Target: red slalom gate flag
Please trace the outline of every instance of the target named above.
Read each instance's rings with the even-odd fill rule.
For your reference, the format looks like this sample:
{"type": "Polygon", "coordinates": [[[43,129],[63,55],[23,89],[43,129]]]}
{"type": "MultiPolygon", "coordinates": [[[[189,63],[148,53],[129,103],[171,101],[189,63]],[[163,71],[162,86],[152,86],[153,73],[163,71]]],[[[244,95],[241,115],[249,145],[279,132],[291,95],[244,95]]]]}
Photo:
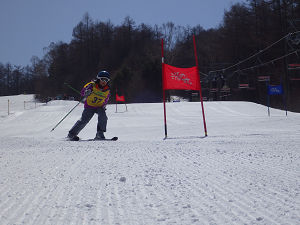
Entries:
{"type": "Polygon", "coordinates": [[[166,90],[200,90],[200,83],[198,71],[197,67],[185,68],[179,68],[171,66],[167,64],[163,64],[164,68],[164,80],[163,89],[166,90]]]}
{"type": "Polygon", "coordinates": [[[116,95],[116,101],[123,102],[125,102],[125,97],[123,96],[119,96],[117,93],[116,95]]]}

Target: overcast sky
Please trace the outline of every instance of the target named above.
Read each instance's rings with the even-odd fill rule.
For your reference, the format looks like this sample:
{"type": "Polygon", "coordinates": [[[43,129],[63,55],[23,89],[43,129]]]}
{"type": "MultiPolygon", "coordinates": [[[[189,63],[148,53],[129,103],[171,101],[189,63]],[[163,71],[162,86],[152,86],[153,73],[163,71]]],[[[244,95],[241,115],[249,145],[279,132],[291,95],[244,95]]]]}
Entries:
{"type": "Polygon", "coordinates": [[[246,2],[246,0],[146,0],[47,0],[0,0],[0,62],[5,63],[9,62],[14,65],[28,66],[32,56],[37,56],[41,58],[44,55],[43,48],[48,46],[52,42],[62,41],[68,43],[72,37],[72,30],[82,19],[84,15],[87,11],[94,21],[105,21],[110,20],[113,24],[117,25],[121,24],[125,17],[129,16],[138,24],[143,23],[151,25],[160,25],[167,22],[172,22],[176,25],[189,26],[201,25],[205,29],[217,27],[222,21],[224,10],[229,9],[231,5],[240,2],[246,2]]]}

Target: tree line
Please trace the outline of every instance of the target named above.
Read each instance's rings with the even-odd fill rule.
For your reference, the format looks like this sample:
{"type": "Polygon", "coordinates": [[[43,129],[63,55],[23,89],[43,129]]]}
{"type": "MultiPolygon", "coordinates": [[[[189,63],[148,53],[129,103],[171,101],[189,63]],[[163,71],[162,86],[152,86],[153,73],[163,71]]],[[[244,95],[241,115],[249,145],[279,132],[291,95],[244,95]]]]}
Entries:
{"type": "MultiPolygon", "coordinates": [[[[200,74],[204,98],[208,100],[246,100],[266,104],[266,82],[259,81],[260,77],[269,77],[271,84],[282,84],[285,89],[285,99],[289,110],[300,111],[300,83],[297,79],[300,75],[300,70],[289,70],[289,64],[299,63],[300,34],[296,32],[300,30],[300,2],[295,0],[248,0],[247,2],[234,4],[224,12],[223,20],[217,28],[204,29],[199,25],[193,27],[187,26],[178,26],[171,22],[160,25],[137,24],[130,17],[126,17],[120,25],[115,25],[109,21],[94,21],[87,12],[81,21],[74,27],[70,43],[59,42],[50,44],[46,49],[45,54],[42,58],[32,57],[30,65],[23,67],[0,63],[0,95],[11,95],[23,93],[35,93],[40,100],[49,97],[62,97],[74,96],[79,98],[74,91],[69,88],[66,83],[79,90],[87,82],[94,78],[99,70],[108,70],[112,76],[111,86],[113,94],[125,95],[126,102],[158,102],[162,100],[161,61],[161,39],[164,38],[165,63],[179,67],[190,67],[195,65],[192,36],[195,35],[199,61],[200,74]]],[[[181,95],[192,100],[198,94],[184,91],[169,91],[167,95],[181,95]]],[[[275,96],[270,103],[275,107],[282,108],[282,97],[275,96]]]]}

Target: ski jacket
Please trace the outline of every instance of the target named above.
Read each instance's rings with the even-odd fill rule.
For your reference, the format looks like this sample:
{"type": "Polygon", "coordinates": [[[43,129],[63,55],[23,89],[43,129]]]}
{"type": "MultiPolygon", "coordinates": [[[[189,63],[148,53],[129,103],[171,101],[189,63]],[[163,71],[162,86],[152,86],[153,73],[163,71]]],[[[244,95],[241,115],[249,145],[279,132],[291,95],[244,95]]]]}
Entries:
{"type": "Polygon", "coordinates": [[[87,108],[96,108],[105,107],[105,106],[108,102],[110,95],[110,89],[108,85],[104,86],[106,87],[101,87],[96,83],[93,80],[85,85],[81,91],[81,96],[84,96],[87,89],[91,90],[91,94],[87,97],[84,103],[84,107],[87,108]]]}

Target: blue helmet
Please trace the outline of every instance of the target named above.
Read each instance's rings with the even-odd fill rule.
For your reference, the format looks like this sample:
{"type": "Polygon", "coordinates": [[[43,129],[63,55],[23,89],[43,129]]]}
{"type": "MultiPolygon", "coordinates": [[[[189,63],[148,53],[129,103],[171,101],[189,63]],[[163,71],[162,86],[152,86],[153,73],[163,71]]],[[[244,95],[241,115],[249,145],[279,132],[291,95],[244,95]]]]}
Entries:
{"type": "Polygon", "coordinates": [[[97,74],[96,79],[100,80],[98,79],[102,78],[106,78],[110,79],[110,74],[106,71],[101,71],[97,74]]]}

